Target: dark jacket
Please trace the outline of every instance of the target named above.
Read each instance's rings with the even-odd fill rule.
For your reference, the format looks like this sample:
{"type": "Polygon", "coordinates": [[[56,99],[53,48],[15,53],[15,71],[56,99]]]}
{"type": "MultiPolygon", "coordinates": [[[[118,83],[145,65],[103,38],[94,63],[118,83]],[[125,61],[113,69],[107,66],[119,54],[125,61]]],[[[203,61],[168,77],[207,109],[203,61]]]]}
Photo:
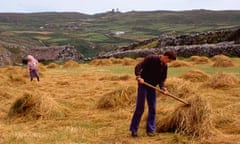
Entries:
{"type": "Polygon", "coordinates": [[[144,81],[151,84],[155,86],[158,85],[161,89],[164,87],[164,83],[166,79],[167,75],[167,71],[168,67],[166,63],[161,62],[160,56],[158,55],[152,55],[148,56],[141,62],[136,65],[135,70],[135,74],[138,78],[139,76],[144,79],[144,81]]]}

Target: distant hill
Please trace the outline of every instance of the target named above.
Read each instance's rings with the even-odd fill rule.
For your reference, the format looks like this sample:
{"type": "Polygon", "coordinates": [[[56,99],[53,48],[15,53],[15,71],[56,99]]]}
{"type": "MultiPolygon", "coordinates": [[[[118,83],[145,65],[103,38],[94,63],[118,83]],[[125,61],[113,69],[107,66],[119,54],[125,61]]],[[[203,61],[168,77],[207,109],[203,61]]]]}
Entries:
{"type": "Polygon", "coordinates": [[[131,43],[154,38],[166,33],[180,34],[211,31],[238,28],[240,27],[240,11],[220,11],[198,10],[193,10],[191,11],[133,11],[124,13],[118,12],[109,12],[92,15],[88,15],[80,13],[58,13],[54,12],[38,13],[0,13],[0,43],[1,47],[14,52],[15,54],[22,53],[24,48],[33,48],[37,46],[51,46],[72,45],[81,53],[86,57],[92,57],[98,55],[99,53],[103,53],[131,44],[131,43]]]}

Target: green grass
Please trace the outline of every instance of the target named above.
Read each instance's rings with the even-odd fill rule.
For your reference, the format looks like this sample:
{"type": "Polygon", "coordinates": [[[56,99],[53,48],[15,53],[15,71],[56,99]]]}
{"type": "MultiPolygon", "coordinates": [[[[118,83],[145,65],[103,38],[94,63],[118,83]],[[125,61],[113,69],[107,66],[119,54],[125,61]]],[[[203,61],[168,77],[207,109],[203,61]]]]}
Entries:
{"type": "Polygon", "coordinates": [[[100,33],[86,33],[81,35],[83,38],[84,39],[88,41],[92,41],[97,42],[104,41],[110,39],[108,37],[100,33]]]}
{"type": "Polygon", "coordinates": [[[130,74],[134,75],[134,67],[132,66],[127,66],[116,65],[112,66],[108,66],[100,67],[101,68],[97,70],[108,73],[119,74],[130,74]]]}
{"type": "Polygon", "coordinates": [[[214,67],[207,65],[199,65],[198,68],[203,71],[207,73],[212,75],[213,74],[220,72],[232,73],[238,75],[240,78],[240,68],[239,66],[235,67],[214,67]]]}
{"type": "Polygon", "coordinates": [[[213,67],[210,65],[205,64],[203,65],[196,65],[193,67],[187,67],[173,68],[169,68],[168,75],[171,77],[175,77],[179,76],[184,73],[191,69],[198,69],[208,74],[212,75],[216,73],[221,72],[232,73],[239,77],[240,77],[240,66],[232,67],[213,67]]]}
{"type": "Polygon", "coordinates": [[[49,43],[64,43],[68,41],[68,39],[66,38],[56,38],[54,39],[48,40],[49,43]]]}
{"type": "MultiPolygon", "coordinates": [[[[233,73],[234,74],[240,78],[240,66],[230,67],[213,67],[210,65],[205,64],[203,65],[196,65],[193,67],[180,67],[176,68],[170,67],[168,69],[168,76],[171,77],[177,77],[192,69],[198,69],[208,74],[212,75],[219,72],[233,73]]],[[[98,71],[101,72],[107,73],[120,74],[127,74],[134,75],[134,67],[136,66],[126,66],[118,65],[114,65],[112,66],[105,66],[99,67],[98,71]]],[[[86,71],[88,71],[92,68],[90,66],[88,70],[87,68],[86,71]]]]}

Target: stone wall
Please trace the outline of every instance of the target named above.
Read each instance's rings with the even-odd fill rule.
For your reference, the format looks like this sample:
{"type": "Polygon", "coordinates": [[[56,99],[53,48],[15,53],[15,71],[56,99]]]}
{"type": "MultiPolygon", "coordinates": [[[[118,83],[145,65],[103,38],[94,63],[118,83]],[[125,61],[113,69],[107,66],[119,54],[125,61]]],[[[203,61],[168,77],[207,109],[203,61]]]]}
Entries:
{"type": "Polygon", "coordinates": [[[158,48],[154,48],[134,49],[135,48],[156,40],[157,39],[153,39],[146,41],[144,41],[138,44],[136,43],[132,44],[127,47],[123,47],[107,53],[98,56],[97,58],[104,58],[115,57],[119,58],[126,57],[130,57],[135,58],[140,57],[144,57],[150,54],[163,53],[168,50],[175,50],[179,56],[184,57],[189,57],[195,55],[212,57],[211,56],[222,54],[230,56],[235,56],[240,57],[240,29],[237,30],[228,30],[211,32],[203,33],[189,34],[181,35],[176,37],[167,35],[163,35],[158,38],[158,48]]]}
{"type": "Polygon", "coordinates": [[[8,49],[0,48],[0,66],[9,65],[13,65],[13,60],[12,62],[11,57],[13,57],[12,53],[7,50],[8,49]]]}
{"type": "Polygon", "coordinates": [[[97,58],[107,58],[114,57],[118,58],[129,57],[135,58],[140,57],[144,57],[150,54],[161,54],[165,52],[165,51],[172,50],[176,51],[178,56],[185,57],[189,57],[194,55],[211,57],[215,55],[223,54],[229,56],[231,56],[240,57],[240,44],[234,44],[234,42],[221,42],[223,43],[213,44],[191,45],[179,46],[169,46],[158,48],[149,48],[132,50],[122,51],[110,52],[100,56],[97,58]]]}

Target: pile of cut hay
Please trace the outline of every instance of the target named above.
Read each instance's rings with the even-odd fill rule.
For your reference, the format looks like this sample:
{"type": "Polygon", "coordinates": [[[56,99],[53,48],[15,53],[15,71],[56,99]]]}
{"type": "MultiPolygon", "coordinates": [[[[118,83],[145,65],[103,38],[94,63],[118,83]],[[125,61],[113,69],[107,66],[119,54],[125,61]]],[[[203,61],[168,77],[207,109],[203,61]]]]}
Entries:
{"type": "Polygon", "coordinates": [[[205,64],[210,62],[209,58],[208,57],[200,56],[202,57],[198,56],[192,56],[188,59],[191,61],[195,63],[196,64],[205,64]]]}
{"type": "Polygon", "coordinates": [[[136,87],[130,86],[129,87],[123,88],[121,88],[106,94],[100,98],[100,100],[98,102],[97,108],[106,108],[104,109],[113,108],[128,106],[134,103],[135,103],[136,93],[136,87]]]}
{"type": "Polygon", "coordinates": [[[212,112],[212,110],[209,104],[206,100],[199,96],[189,97],[188,101],[190,104],[190,106],[183,106],[177,107],[174,111],[164,118],[158,121],[157,124],[157,132],[173,132],[194,137],[198,137],[202,138],[203,137],[207,137],[213,134],[214,129],[212,120],[213,121],[211,116],[212,112]]]}
{"type": "Polygon", "coordinates": [[[45,67],[50,68],[54,69],[52,68],[58,68],[59,66],[59,65],[55,63],[51,63],[49,64],[45,67]]]}
{"type": "Polygon", "coordinates": [[[11,73],[8,74],[9,80],[11,83],[18,84],[26,84],[26,80],[23,75],[20,74],[16,72],[15,74],[11,74],[11,73]]]}
{"type": "Polygon", "coordinates": [[[124,59],[123,57],[123,61],[122,65],[128,66],[129,65],[133,65],[137,64],[137,61],[134,59],[125,57],[124,59]]]}
{"type": "Polygon", "coordinates": [[[112,65],[112,61],[109,59],[96,59],[92,60],[89,64],[91,65],[100,66],[105,66],[112,65]]]}
{"type": "Polygon", "coordinates": [[[80,66],[76,61],[70,60],[66,62],[65,62],[63,66],[63,68],[76,68],[80,66]]]}
{"type": "Polygon", "coordinates": [[[41,72],[43,72],[47,70],[45,66],[43,64],[39,63],[38,64],[38,70],[41,72]]]}
{"type": "Polygon", "coordinates": [[[26,77],[28,76],[28,72],[27,69],[21,68],[23,67],[15,66],[8,66],[2,69],[2,74],[5,75],[1,77],[4,79],[6,78],[7,80],[7,84],[13,85],[16,84],[26,84],[26,77]]]}
{"type": "Polygon", "coordinates": [[[169,65],[169,67],[188,67],[193,66],[191,64],[185,61],[179,60],[178,60],[171,62],[169,65]]]}
{"type": "Polygon", "coordinates": [[[228,57],[224,55],[217,55],[212,58],[212,59],[214,62],[212,66],[215,67],[233,67],[234,65],[233,61],[228,57]]]}
{"type": "Polygon", "coordinates": [[[204,72],[201,71],[196,69],[194,69],[187,71],[187,72],[180,76],[180,78],[182,78],[186,80],[188,80],[192,82],[202,82],[207,81],[210,77],[209,75],[204,72]]]}
{"type": "Polygon", "coordinates": [[[113,64],[122,64],[123,62],[123,60],[118,58],[111,57],[110,60],[112,63],[113,64]]]}
{"type": "Polygon", "coordinates": [[[173,94],[173,95],[177,95],[179,97],[187,97],[191,95],[194,95],[197,90],[197,85],[189,81],[184,80],[184,79],[173,77],[172,78],[168,78],[165,84],[169,92],[173,94]]]}
{"type": "Polygon", "coordinates": [[[218,73],[217,73],[211,77],[212,78],[208,81],[208,85],[213,88],[218,88],[229,87],[236,86],[239,82],[239,81],[238,77],[233,74],[230,73],[220,72],[218,73]]]}
{"type": "Polygon", "coordinates": [[[213,65],[211,66],[216,67],[234,67],[235,66],[231,59],[227,59],[229,60],[219,60],[215,61],[213,65]]]}
{"type": "Polygon", "coordinates": [[[229,59],[229,57],[225,55],[221,54],[220,55],[216,55],[212,57],[212,60],[215,61],[220,60],[229,59]]]}
{"type": "Polygon", "coordinates": [[[10,119],[19,118],[28,119],[32,120],[33,119],[43,119],[58,118],[65,117],[68,109],[65,107],[56,102],[54,99],[49,97],[45,95],[45,96],[40,94],[38,95],[32,95],[28,93],[25,93],[24,95],[16,100],[11,107],[9,111],[8,116],[10,119]]]}

